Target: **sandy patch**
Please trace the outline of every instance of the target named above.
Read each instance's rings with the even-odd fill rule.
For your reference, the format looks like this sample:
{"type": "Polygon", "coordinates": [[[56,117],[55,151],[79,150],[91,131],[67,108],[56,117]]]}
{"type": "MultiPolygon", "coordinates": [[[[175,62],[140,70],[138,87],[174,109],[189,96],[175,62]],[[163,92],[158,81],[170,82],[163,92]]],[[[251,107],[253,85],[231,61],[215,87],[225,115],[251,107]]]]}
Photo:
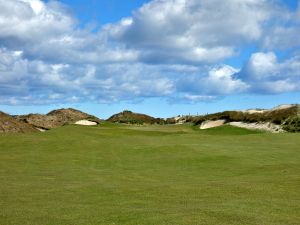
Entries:
{"type": "Polygon", "coordinates": [[[281,105],[280,105],[276,107],[275,107],[271,110],[278,110],[290,108],[296,105],[290,104],[283,104],[281,105]]]}
{"type": "Polygon", "coordinates": [[[254,130],[261,130],[270,132],[275,133],[279,133],[284,132],[280,125],[278,125],[268,122],[262,123],[264,122],[253,123],[235,122],[230,122],[229,124],[233,126],[249,129],[254,130]]]}
{"type": "Polygon", "coordinates": [[[39,128],[35,128],[41,132],[46,132],[46,129],[39,128]]]}
{"type": "Polygon", "coordinates": [[[77,125],[89,126],[93,126],[97,125],[97,123],[92,121],[86,120],[80,120],[74,123],[77,125]]]}
{"type": "Polygon", "coordinates": [[[200,125],[200,129],[210,129],[208,128],[218,127],[224,125],[226,121],[224,120],[218,120],[214,121],[205,121],[200,125]]]}
{"type": "Polygon", "coordinates": [[[241,111],[243,112],[251,114],[258,113],[263,113],[268,111],[269,110],[264,110],[252,109],[248,109],[250,110],[241,111]]]}
{"type": "Polygon", "coordinates": [[[185,117],[177,116],[178,117],[174,117],[175,123],[176,125],[180,125],[185,123],[186,121],[185,117]]]}

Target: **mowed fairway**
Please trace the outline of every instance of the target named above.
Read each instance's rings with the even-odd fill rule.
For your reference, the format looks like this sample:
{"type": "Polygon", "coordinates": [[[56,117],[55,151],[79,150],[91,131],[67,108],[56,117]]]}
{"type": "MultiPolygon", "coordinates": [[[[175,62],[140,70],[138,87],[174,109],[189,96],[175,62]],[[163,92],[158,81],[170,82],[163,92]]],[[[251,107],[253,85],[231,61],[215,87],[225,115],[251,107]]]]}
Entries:
{"type": "Polygon", "coordinates": [[[300,134],[271,134],[252,132],[237,128],[225,127],[204,131],[199,131],[187,125],[177,126],[130,126],[105,124],[95,127],[67,126],[42,133],[16,135],[0,134],[0,225],[7,225],[168,225],[300,225],[300,134]]]}

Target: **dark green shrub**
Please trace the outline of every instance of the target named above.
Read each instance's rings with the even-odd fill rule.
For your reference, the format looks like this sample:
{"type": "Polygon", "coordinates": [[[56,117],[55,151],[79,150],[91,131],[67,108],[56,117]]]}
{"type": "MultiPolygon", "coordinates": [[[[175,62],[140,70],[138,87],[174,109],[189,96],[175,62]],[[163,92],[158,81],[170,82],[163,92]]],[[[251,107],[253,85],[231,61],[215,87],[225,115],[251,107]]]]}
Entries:
{"type": "Polygon", "coordinates": [[[294,117],[291,117],[289,118],[285,121],[284,122],[282,126],[284,130],[288,131],[289,132],[300,132],[300,117],[298,116],[294,117]]]}

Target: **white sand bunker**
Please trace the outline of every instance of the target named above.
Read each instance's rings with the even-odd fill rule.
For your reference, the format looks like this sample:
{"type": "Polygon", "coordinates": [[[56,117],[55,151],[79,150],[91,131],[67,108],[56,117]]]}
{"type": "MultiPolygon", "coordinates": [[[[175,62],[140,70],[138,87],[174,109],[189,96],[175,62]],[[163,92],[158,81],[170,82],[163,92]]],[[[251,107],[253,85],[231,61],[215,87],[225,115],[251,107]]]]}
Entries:
{"type": "Polygon", "coordinates": [[[86,120],[80,120],[74,123],[77,125],[89,126],[93,126],[97,125],[97,123],[92,121],[86,120]]]}
{"type": "Polygon", "coordinates": [[[40,128],[35,128],[41,132],[46,132],[46,129],[40,128]]]}
{"type": "Polygon", "coordinates": [[[268,122],[249,123],[240,122],[230,122],[229,124],[233,126],[249,129],[254,130],[261,130],[270,132],[275,133],[279,133],[284,132],[280,125],[278,125],[268,122]]]}
{"type": "Polygon", "coordinates": [[[224,125],[226,121],[224,120],[219,120],[213,121],[207,120],[209,121],[205,121],[200,125],[200,129],[207,129],[215,127],[218,127],[224,125]]]}

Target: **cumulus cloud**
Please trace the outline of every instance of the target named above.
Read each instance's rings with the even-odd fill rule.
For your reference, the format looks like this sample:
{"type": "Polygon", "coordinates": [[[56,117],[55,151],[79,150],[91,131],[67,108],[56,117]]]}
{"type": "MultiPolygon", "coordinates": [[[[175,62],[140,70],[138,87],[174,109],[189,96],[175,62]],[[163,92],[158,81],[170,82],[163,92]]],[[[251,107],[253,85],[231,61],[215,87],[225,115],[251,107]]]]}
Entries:
{"type": "Polygon", "coordinates": [[[137,59],[137,54],[135,50],[124,49],[121,44],[117,46],[109,45],[104,35],[100,33],[94,33],[84,29],[79,29],[75,19],[68,13],[68,9],[63,5],[56,1],[52,1],[45,3],[39,0],[0,0],[0,46],[24,52],[24,57],[37,59],[45,61],[71,63],[101,63],[114,62],[133,61],[137,59]]]}
{"type": "Polygon", "coordinates": [[[284,60],[281,62],[279,62],[274,52],[269,52],[266,53],[260,52],[253,54],[240,73],[239,76],[247,82],[250,86],[250,91],[258,93],[278,93],[296,91],[300,91],[300,56],[295,56],[289,59],[284,60]]]}
{"type": "Polygon", "coordinates": [[[97,31],[92,31],[78,26],[77,22],[66,6],[56,1],[26,0],[0,0],[0,104],[43,104],[77,102],[105,102],[134,101],[150,97],[160,97],[189,102],[210,101],[222,96],[246,92],[275,93],[299,90],[300,55],[295,53],[292,58],[280,61],[274,52],[260,52],[253,54],[241,70],[226,64],[224,60],[239,57],[239,53],[246,45],[263,43],[264,48],[280,44],[284,46],[299,46],[298,33],[300,9],[279,17],[282,23],[269,23],[278,13],[278,6],[274,1],[261,0],[153,0],[138,9],[129,17],[112,24],[107,24],[97,31]]]}
{"type": "Polygon", "coordinates": [[[178,91],[188,93],[188,95],[191,100],[200,99],[205,99],[208,95],[208,100],[213,96],[218,96],[229,95],[234,93],[238,93],[246,91],[248,85],[241,80],[235,77],[239,70],[228,65],[224,65],[215,68],[211,68],[207,73],[209,74],[196,73],[192,75],[185,76],[178,80],[177,87],[178,85],[178,91]]]}
{"type": "Polygon", "coordinates": [[[9,51],[6,49],[0,48],[0,70],[1,74],[0,79],[1,83],[8,82],[19,81],[26,72],[26,68],[28,63],[27,60],[21,58],[22,52],[20,51],[9,51]]]}
{"type": "Polygon", "coordinates": [[[263,47],[267,49],[280,49],[278,50],[290,49],[298,47],[300,47],[300,39],[298,38],[300,35],[300,24],[296,24],[292,26],[277,26],[271,29],[265,37],[263,41],[263,47]]]}
{"type": "Polygon", "coordinates": [[[207,95],[209,96],[203,95],[196,95],[186,94],[183,96],[183,100],[185,101],[192,102],[207,101],[211,101],[216,99],[216,96],[211,96],[207,95]]]}
{"type": "Polygon", "coordinates": [[[45,3],[39,0],[0,0],[0,38],[1,42],[8,45],[18,43],[23,44],[28,42],[32,43],[53,37],[59,36],[67,32],[71,32],[75,24],[75,20],[69,15],[62,5],[57,2],[53,2],[45,3]]]}
{"type": "Polygon", "coordinates": [[[267,49],[271,50],[278,49],[283,50],[287,49],[300,48],[300,39],[298,38],[300,35],[300,1],[298,1],[298,6],[296,10],[292,11],[288,11],[287,9],[281,8],[281,13],[277,15],[277,20],[275,20],[274,24],[266,29],[265,30],[262,40],[262,46],[267,49]]]}
{"type": "Polygon", "coordinates": [[[131,48],[142,50],[142,59],[150,62],[165,61],[170,62],[183,61],[197,63],[206,63],[217,62],[225,58],[233,56],[237,47],[242,43],[256,40],[260,38],[263,27],[263,23],[271,17],[272,13],[272,9],[268,1],[254,0],[200,0],[155,0],[145,5],[135,12],[131,18],[127,18],[121,21],[117,24],[113,24],[106,26],[105,30],[109,33],[110,37],[127,45],[131,48]]]}
{"type": "Polygon", "coordinates": [[[11,51],[4,49],[0,49],[0,73],[1,71],[0,83],[1,103],[9,104],[28,103],[32,104],[88,101],[101,102],[112,102],[122,100],[130,100],[134,98],[165,96],[172,93],[174,89],[173,82],[166,77],[161,77],[161,68],[149,65],[124,63],[101,65],[87,65],[52,64],[37,60],[32,61],[24,59],[21,52],[11,51]]]}

